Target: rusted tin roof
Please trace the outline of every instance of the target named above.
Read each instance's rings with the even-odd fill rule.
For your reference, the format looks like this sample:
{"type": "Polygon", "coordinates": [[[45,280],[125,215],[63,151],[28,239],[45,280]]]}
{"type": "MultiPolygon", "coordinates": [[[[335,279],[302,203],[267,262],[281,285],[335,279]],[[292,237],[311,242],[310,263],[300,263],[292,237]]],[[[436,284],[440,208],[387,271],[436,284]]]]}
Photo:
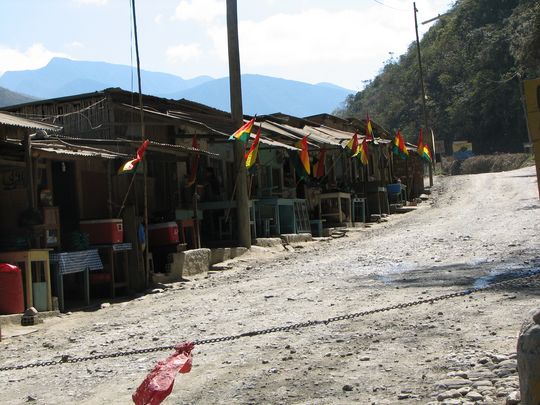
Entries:
{"type": "Polygon", "coordinates": [[[0,111],[0,124],[3,125],[32,129],[37,130],[43,130],[49,132],[57,132],[61,131],[62,127],[23,118],[9,113],[0,111]]]}

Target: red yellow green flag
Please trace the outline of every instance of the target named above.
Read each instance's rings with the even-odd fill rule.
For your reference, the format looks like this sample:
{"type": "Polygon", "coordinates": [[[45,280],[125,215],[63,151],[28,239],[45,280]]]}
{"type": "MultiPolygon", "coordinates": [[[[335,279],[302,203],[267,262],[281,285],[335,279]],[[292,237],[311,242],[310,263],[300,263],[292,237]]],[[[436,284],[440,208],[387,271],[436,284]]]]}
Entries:
{"type": "Polygon", "coordinates": [[[358,153],[360,157],[360,160],[363,165],[368,165],[369,161],[368,152],[368,145],[366,139],[364,138],[361,144],[360,144],[358,153]]]}
{"type": "Polygon", "coordinates": [[[393,144],[393,153],[404,159],[409,156],[408,155],[408,151],[406,147],[404,139],[399,130],[398,131],[394,139],[393,144]]]}
{"type": "Polygon", "coordinates": [[[135,171],[138,164],[142,159],[145,151],[149,145],[150,141],[148,139],[144,141],[142,145],[138,148],[136,158],[129,161],[125,163],[119,168],[118,173],[119,175],[132,173],[135,171]]]}
{"type": "Polygon", "coordinates": [[[367,114],[366,121],[366,134],[367,140],[373,141],[374,139],[373,135],[373,131],[371,119],[370,120],[369,114],[367,114]]]}
{"type": "Polygon", "coordinates": [[[346,145],[346,148],[350,149],[354,157],[355,156],[356,156],[358,152],[358,144],[359,146],[358,139],[358,135],[355,131],[355,133],[351,139],[350,139],[346,145]]]}
{"type": "Polygon", "coordinates": [[[300,142],[300,159],[302,166],[306,173],[307,174],[309,175],[311,171],[310,170],[309,153],[308,149],[307,136],[305,136],[300,142]]]}
{"type": "MultiPolygon", "coordinates": [[[[199,153],[195,153],[195,154],[192,159],[191,164],[190,173],[188,178],[186,182],[186,187],[190,187],[191,186],[195,183],[198,169],[199,160],[200,158],[199,153]]],[[[196,149],[199,149],[199,144],[196,135],[193,135],[192,142],[192,147],[196,149]]]]}
{"type": "Polygon", "coordinates": [[[428,145],[424,144],[423,139],[422,129],[420,127],[417,150],[418,153],[421,157],[429,162],[432,162],[432,156],[428,145]]]}
{"type": "Polygon", "coordinates": [[[316,178],[320,178],[324,177],[325,173],[325,160],[326,150],[324,146],[320,149],[320,150],[318,159],[313,168],[314,177],[316,178]]]}
{"type": "Polygon", "coordinates": [[[424,148],[423,137],[422,128],[420,128],[419,133],[418,141],[417,146],[417,150],[418,154],[422,155],[423,153],[423,146],[424,148]]]}
{"type": "Polygon", "coordinates": [[[258,154],[258,150],[261,132],[261,126],[260,125],[255,138],[248,152],[246,153],[245,158],[245,164],[247,169],[250,169],[256,162],[258,154]]]}
{"type": "Polygon", "coordinates": [[[239,140],[245,142],[249,141],[251,131],[255,121],[255,118],[252,118],[252,119],[243,125],[234,133],[229,137],[229,140],[239,140]]]}

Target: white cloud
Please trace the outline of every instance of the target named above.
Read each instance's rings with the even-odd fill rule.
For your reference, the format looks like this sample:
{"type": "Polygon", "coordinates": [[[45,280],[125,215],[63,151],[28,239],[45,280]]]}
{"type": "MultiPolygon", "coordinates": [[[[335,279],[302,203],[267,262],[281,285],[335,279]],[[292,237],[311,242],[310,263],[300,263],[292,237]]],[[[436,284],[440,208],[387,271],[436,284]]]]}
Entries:
{"type": "MultiPolygon", "coordinates": [[[[315,69],[317,64],[330,62],[336,65],[348,63],[368,63],[372,60],[387,56],[389,51],[402,51],[411,40],[410,25],[402,19],[373,15],[351,10],[332,12],[320,9],[314,9],[293,15],[277,14],[260,21],[240,21],[239,32],[242,62],[246,67],[265,67],[272,66],[291,67],[310,64],[315,69]]],[[[208,32],[214,43],[215,52],[223,59],[227,59],[226,27],[212,27],[208,32]]]]}
{"type": "Polygon", "coordinates": [[[76,49],[84,48],[84,46],[81,42],[77,41],[70,42],[72,43],[67,44],[67,47],[71,48],[76,49]]]}
{"type": "Polygon", "coordinates": [[[25,51],[21,51],[17,49],[7,47],[0,44],[0,73],[7,71],[25,70],[41,68],[49,62],[51,58],[58,56],[61,57],[69,57],[65,54],[51,51],[47,49],[40,43],[34,44],[25,51]]]}
{"type": "Polygon", "coordinates": [[[202,53],[200,47],[199,43],[193,43],[191,44],[181,44],[173,46],[168,47],[166,51],[167,59],[172,63],[184,63],[188,61],[198,59],[202,53]]]}
{"type": "Polygon", "coordinates": [[[163,14],[159,14],[154,17],[154,22],[159,25],[162,23],[163,14]]]}
{"type": "Polygon", "coordinates": [[[176,9],[173,18],[181,21],[192,20],[205,23],[210,23],[220,16],[225,15],[226,7],[225,1],[221,0],[181,0],[176,9]]]}
{"type": "Polygon", "coordinates": [[[86,5],[93,5],[102,6],[107,4],[108,2],[108,0],[74,0],[74,2],[79,4],[86,5]]]}
{"type": "MultiPolygon", "coordinates": [[[[415,40],[413,12],[412,6],[408,0],[382,0],[388,7],[373,2],[371,6],[358,9],[327,10],[320,8],[307,8],[300,12],[288,14],[275,14],[258,21],[250,20],[240,20],[239,27],[240,53],[243,73],[271,74],[309,82],[329,81],[353,88],[360,88],[362,80],[370,78],[383,66],[383,62],[389,59],[389,52],[397,56],[406,52],[408,45],[415,40]]],[[[209,27],[207,32],[213,43],[213,53],[217,55],[221,61],[227,61],[227,42],[226,27],[222,24],[209,27]]],[[[448,4],[448,0],[417,0],[417,7],[422,13],[423,20],[433,17],[443,12],[448,4]]],[[[430,26],[422,26],[421,30],[426,31],[430,26]]]]}

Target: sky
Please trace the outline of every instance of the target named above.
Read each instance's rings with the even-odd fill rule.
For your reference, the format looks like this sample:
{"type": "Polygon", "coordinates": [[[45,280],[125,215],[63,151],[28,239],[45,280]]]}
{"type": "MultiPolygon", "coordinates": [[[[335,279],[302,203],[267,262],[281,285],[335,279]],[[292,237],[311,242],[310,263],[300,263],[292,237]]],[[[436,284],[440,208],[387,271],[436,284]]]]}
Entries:
{"type": "MultiPolygon", "coordinates": [[[[242,73],[259,74],[312,83],[328,82],[353,90],[359,90],[380,71],[385,62],[402,54],[415,39],[413,2],[408,0],[238,0],[239,41],[242,73]]],[[[130,0],[0,0],[0,75],[6,71],[35,69],[45,66],[52,57],[59,56],[76,60],[99,61],[135,66],[130,0]]],[[[228,75],[228,69],[225,0],[136,0],[136,9],[141,69],[175,74],[186,79],[204,75],[220,78],[228,75]]],[[[422,25],[421,22],[445,13],[454,2],[449,0],[416,0],[420,33],[426,32],[433,23],[422,25]]]]}

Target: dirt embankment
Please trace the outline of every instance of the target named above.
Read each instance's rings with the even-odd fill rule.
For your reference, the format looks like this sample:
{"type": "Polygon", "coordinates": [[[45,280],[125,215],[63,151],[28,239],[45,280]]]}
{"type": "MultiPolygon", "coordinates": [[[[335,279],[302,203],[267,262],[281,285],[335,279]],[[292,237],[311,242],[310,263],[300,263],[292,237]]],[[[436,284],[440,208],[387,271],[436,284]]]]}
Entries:
{"type": "MultiPolygon", "coordinates": [[[[295,246],[290,252],[257,248],[230,263],[233,270],[211,273],[208,278],[175,284],[157,294],[146,295],[132,301],[118,302],[103,310],[65,315],[37,327],[36,332],[1,341],[0,360],[1,365],[24,363],[68,355],[86,355],[173,344],[180,341],[233,334],[314,319],[320,319],[427,298],[480,285],[540,268],[540,211],[534,167],[515,172],[437,178],[431,200],[407,214],[390,216],[388,221],[355,231],[340,239],[295,246]]],[[[540,304],[540,287],[534,283],[493,291],[313,327],[196,347],[192,372],[177,377],[176,386],[166,404],[323,404],[466,403],[505,404],[506,396],[517,388],[514,353],[517,333],[527,310],[540,304]]],[[[29,401],[41,404],[129,404],[132,393],[158,359],[166,357],[167,351],[153,354],[9,372],[0,379],[2,403],[17,404],[29,401]]]]}

